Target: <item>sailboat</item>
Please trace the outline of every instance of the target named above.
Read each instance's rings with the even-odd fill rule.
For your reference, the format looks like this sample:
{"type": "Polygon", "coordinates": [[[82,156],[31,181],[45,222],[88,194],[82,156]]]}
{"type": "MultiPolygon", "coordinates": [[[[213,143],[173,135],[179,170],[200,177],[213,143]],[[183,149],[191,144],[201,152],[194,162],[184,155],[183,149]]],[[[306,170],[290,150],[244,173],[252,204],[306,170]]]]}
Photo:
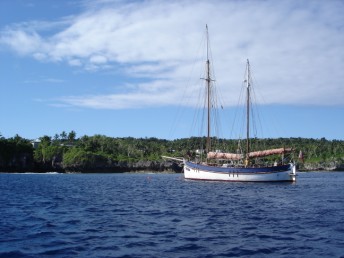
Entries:
{"type": "Polygon", "coordinates": [[[192,161],[183,157],[184,178],[190,180],[226,181],[259,182],[291,182],[296,181],[296,164],[285,161],[284,155],[293,151],[292,148],[281,148],[255,151],[251,149],[250,132],[251,75],[249,59],[246,65],[246,77],[244,81],[246,90],[246,146],[245,150],[240,153],[229,153],[211,150],[211,139],[210,110],[212,107],[210,95],[212,91],[212,86],[213,80],[210,71],[210,62],[208,53],[209,43],[208,28],[206,25],[207,47],[206,74],[205,78],[207,97],[207,125],[206,158],[204,161],[200,160],[192,161]],[[255,162],[260,158],[266,157],[272,155],[281,155],[279,163],[270,164],[255,162]]]}

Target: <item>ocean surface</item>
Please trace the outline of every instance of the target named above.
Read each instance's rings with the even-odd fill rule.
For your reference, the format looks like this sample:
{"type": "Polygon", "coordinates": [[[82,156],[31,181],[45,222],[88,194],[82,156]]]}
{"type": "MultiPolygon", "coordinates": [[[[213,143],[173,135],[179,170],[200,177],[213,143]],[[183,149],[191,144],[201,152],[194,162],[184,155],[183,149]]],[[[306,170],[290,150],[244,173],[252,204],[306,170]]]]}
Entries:
{"type": "Polygon", "coordinates": [[[189,257],[344,257],[344,172],[311,172],[298,174],[297,183],[233,183],[185,181],[182,174],[0,174],[0,257],[189,257]]]}

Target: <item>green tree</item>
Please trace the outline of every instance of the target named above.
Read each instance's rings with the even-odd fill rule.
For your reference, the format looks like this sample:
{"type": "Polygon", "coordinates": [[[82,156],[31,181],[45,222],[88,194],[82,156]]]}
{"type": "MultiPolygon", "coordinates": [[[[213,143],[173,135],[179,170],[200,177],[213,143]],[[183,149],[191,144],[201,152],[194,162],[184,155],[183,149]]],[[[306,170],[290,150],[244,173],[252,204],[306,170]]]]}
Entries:
{"type": "Polygon", "coordinates": [[[71,144],[72,143],[75,141],[76,137],[76,132],[72,130],[73,131],[69,132],[68,136],[68,140],[71,144]]]}
{"type": "Polygon", "coordinates": [[[107,166],[109,159],[103,155],[90,152],[88,152],[80,148],[74,147],[68,150],[68,151],[64,153],[63,158],[63,164],[64,168],[81,169],[91,169],[97,167],[103,167],[107,166]]]}
{"type": "Polygon", "coordinates": [[[67,133],[64,131],[62,131],[62,133],[60,135],[62,141],[65,141],[67,138],[67,133]]]}

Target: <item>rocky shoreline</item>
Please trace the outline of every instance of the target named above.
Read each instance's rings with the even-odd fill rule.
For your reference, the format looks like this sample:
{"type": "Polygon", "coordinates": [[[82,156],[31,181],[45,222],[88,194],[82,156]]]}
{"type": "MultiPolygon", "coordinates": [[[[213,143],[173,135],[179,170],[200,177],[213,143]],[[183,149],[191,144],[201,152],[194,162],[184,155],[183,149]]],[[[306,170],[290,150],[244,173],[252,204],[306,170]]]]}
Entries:
{"type": "MultiPolygon", "coordinates": [[[[36,163],[28,165],[23,163],[19,165],[8,167],[0,167],[0,172],[39,172],[44,173],[53,171],[63,173],[113,173],[136,172],[146,172],[169,173],[182,173],[182,164],[179,164],[173,161],[141,161],[135,162],[119,161],[117,162],[110,162],[106,164],[102,163],[87,167],[76,164],[66,167],[61,163],[56,162],[52,164],[38,164],[36,163]]],[[[304,172],[311,171],[344,171],[344,163],[334,161],[332,162],[306,163],[298,164],[298,171],[304,172]]]]}
{"type": "Polygon", "coordinates": [[[301,171],[340,171],[344,171],[344,163],[343,163],[336,161],[332,161],[330,162],[309,163],[304,163],[299,166],[298,170],[301,171]]]}
{"type": "Polygon", "coordinates": [[[97,172],[110,173],[133,172],[164,172],[181,173],[183,167],[174,162],[166,161],[161,162],[155,161],[149,161],[127,162],[123,161],[121,162],[113,162],[104,166],[104,165],[97,166],[91,167],[81,167],[77,165],[63,168],[64,172],[73,172],[92,173],[97,172]]]}
{"type": "Polygon", "coordinates": [[[56,162],[52,164],[42,164],[36,163],[28,165],[29,164],[17,164],[13,166],[0,166],[0,172],[39,172],[43,173],[47,172],[74,173],[112,173],[135,172],[154,172],[177,173],[182,173],[182,167],[181,165],[171,161],[144,161],[132,162],[120,161],[118,162],[110,162],[106,164],[96,164],[93,166],[89,166],[87,167],[76,164],[67,167],[60,163],[56,162]]]}

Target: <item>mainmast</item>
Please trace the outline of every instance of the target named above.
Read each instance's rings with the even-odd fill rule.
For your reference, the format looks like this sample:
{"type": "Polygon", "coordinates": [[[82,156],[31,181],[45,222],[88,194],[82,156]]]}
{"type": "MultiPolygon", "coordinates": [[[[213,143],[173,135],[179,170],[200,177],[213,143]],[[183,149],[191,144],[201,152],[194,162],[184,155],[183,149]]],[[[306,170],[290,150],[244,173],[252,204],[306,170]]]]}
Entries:
{"type": "Polygon", "coordinates": [[[207,48],[207,53],[206,70],[207,76],[205,80],[206,80],[207,88],[207,135],[206,152],[208,153],[211,149],[211,137],[210,139],[211,131],[210,124],[211,118],[210,120],[211,110],[211,85],[210,70],[209,51],[209,40],[208,27],[206,24],[206,28],[207,48]]]}
{"type": "Polygon", "coordinates": [[[247,91],[246,108],[246,115],[247,119],[246,122],[247,126],[246,137],[247,142],[246,151],[246,157],[245,164],[246,166],[249,165],[249,160],[250,146],[250,142],[249,140],[250,136],[249,132],[250,128],[250,69],[249,60],[247,59],[246,84],[247,91]]]}

